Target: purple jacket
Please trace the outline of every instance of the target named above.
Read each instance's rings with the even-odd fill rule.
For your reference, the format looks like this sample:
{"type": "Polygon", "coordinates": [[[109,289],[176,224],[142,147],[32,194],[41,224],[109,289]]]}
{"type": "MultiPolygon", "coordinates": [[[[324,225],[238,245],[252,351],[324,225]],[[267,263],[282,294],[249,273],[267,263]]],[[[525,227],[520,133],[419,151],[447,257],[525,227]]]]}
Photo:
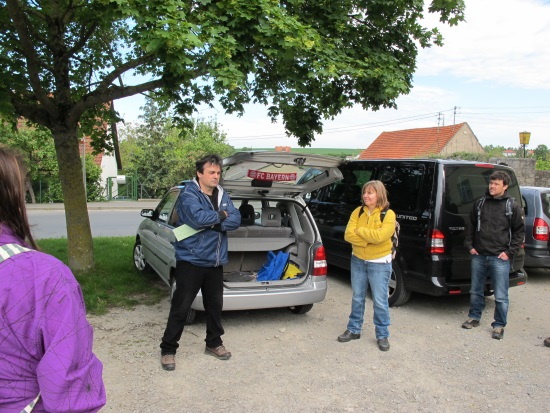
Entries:
{"type": "MultiPolygon", "coordinates": [[[[86,318],[86,312],[80,287],[69,268],[52,256],[36,251],[32,251],[19,254],[0,263],[0,412],[19,412],[41,392],[41,398],[32,412],[96,412],[107,402],[102,378],[102,364],[92,352],[93,331],[86,318]]],[[[10,229],[0,224],[0,245],[12,243],[26,246],[23,242],[15,237],[10,229]]]]}

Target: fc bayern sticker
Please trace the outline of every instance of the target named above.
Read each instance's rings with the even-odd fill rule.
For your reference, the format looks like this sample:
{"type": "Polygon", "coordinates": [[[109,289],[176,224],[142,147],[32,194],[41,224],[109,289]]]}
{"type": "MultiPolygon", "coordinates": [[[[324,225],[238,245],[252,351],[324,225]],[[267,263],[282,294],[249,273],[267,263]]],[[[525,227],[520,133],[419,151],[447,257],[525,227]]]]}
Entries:
{"type": "Polygon", "coordinates": [[[247,176],[253,179],[265,181],[294,181],[298,178],[296,173],[279,173],[262,171],[254,170],[248,170],[247,176]]]}

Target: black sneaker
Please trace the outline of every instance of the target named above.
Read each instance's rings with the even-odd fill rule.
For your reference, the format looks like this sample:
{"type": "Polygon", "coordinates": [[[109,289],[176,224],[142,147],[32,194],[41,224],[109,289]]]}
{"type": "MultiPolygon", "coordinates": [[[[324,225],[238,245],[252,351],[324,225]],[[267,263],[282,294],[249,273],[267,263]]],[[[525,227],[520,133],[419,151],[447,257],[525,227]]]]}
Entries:
{"type": "Polygon", "coordinates": [[[343,334],[339,335],[337,339],[340,342],[348,342],[352,340],[359,339],[360,339],[361,335],[359,334],[352,333],[348,330],[346,330],[343,334]]]}
{"type": "Polygon", "coordinates": [[[495,339],[501,340],[503,339],[504,329],[503,327],[497,327],[493,329],[492,338],[495,339]]]}
{"type": "Polygon", "coordinates": [[[387,351],[390,349],[390,345],[388,340],[387,338],[383,338],[378,340],[377,341],[378,346],[381,351],[387,351]]]}
{"type": "Polygon", "coordinates": [[[469,318],[462,324],[462,328],[467,329],[471,329],[474,327],[478,327],[480,323],[479,324],[479,320],[471,319],[473,318],[469,318]]]}

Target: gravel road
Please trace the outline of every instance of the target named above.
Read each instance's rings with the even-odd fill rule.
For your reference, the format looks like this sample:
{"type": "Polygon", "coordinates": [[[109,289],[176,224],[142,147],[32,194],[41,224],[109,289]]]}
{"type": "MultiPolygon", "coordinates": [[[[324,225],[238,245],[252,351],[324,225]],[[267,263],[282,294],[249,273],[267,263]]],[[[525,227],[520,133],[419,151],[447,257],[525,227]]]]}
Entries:
{"type": "Polygon", "coordinates": [[[234,356],[228,361],[221,361],[204,354],[204,316],[200,313],[195,324],[186,328],[180,344],[175,372],[161,370],[159,344],[169,309],[168,298],[156,306],[140,306],[132,310],[113,310],[108,315],[88,317],[95,329],[94,351],[103,363],[108,402],[102,412],[469,412],[550,412],[550,349],[542,345],[543,338],[550,336],[550,273],[531,274],[527,285],[510,289],[511,302],[508,327],[503,341],[493,340],[490,335],[494,301],[490,298],[480,327],[470,330],[459,328],[467,316],[468,296],[438,298],[416,295],[403,307],[391,309],[390,352],[379,352],[374,338],[371,302],[367,305],[366,320],[361,340],[338,344],[336,337],[345,330],[350,306],[351,290],[348,277],[343,271],[332,269],[327,298],[305,315],[295,315],[284,309],[230,312],[224,313],[225,343],[234,356]]]}

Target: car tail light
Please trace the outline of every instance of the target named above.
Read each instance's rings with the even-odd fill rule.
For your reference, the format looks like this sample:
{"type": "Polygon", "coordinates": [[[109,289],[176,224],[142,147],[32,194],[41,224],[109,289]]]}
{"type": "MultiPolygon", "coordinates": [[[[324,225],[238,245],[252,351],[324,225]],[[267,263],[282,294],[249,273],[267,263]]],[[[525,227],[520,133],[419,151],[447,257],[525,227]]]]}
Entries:
{"type": "Polygon", "coordinates": [[[445,253],[444,241],[445,237],[443,233],[440,230],[434,229],[431,232],[430,240],[431,238],[430,247],[430,253],[433,254],[441,254],[445,253]]]}
{"type": "Polygon", "coordinates": [[[535,218],[533,228],[533,238],[538,241],[549,241],[550,237],[549,232],[549,226],[543,219],[539,218],[535,218]]]}
{"type": "Polygon", "coordinates": [[[325,250],[323,245],[316,249],[314,255],[313,276],[326,276],[328,271],[327,270],[327,264],[325,250]]]}

